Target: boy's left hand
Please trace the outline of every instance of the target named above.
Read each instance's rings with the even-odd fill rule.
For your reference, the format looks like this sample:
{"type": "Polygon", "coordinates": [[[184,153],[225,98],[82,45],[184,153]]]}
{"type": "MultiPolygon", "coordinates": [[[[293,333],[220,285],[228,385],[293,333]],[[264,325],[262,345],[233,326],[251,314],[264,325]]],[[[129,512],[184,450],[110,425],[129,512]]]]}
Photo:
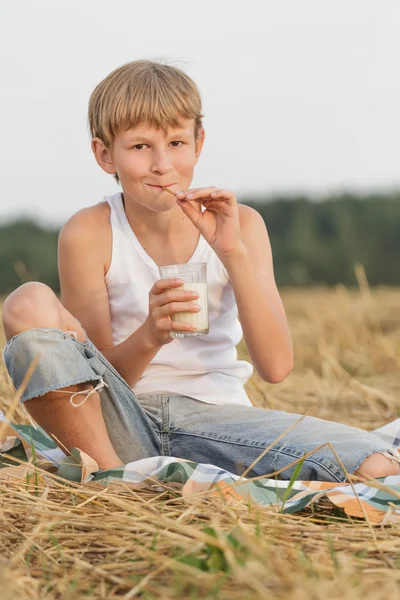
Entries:
{"type": "Polygon", "coordinates": [[[233,192],[228,190],[220,189],[213,187],[207,187],[203,188],[191,189],[186,191],[176,192],[177,202],[182,210],[196,227],[211,246],[220,258],[229,256],[243,248],[240,232],[239,214],[237,201],[233,192]],[[201,212],[191,202],[201,203],[206,209],[201,212]]]}

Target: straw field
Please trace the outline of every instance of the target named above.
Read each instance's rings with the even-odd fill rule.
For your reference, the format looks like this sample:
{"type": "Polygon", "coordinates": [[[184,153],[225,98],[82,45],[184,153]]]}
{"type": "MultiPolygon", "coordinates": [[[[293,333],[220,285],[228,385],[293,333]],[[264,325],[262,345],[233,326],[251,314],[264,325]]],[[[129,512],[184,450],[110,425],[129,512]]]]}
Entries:
{"type": "MultiPolygon", "coordinates": [[[[122,487],[105,488],[100,492],[81,485],[64,485],[60,480],[50,489],[41,481],[38,494],[22,481],[0,489],[0,600],[107,598],[184,598],[322,600],[385,599],[398,597],[400,590],[400,544],[399,527],[394,525],[379,526],[360,520],[341,517],[327,501],[317,510],[307,509],[295,515],[283,515],[274,509],[212,497],[193,501],[183,500],[176,490],[138,492],[122,487]]],[[[322,418],[333,419],[370,430],[398,417],[400,406],[400,289],[381,288],[370,291],[361,268],[358,268],[359,289],[350,290],[340,287],[281,291],[295,344],[296,370],[283,382],[277,385],[265,384],[256,375],[247,385],[254,405],[300,413],[305,411],[322,418]]],[[[0,408],[5,411],[14,397],[2,364],[0,370],[0,408]]],[[[27,423],[19,408],[12,419],[27,423]]]]}

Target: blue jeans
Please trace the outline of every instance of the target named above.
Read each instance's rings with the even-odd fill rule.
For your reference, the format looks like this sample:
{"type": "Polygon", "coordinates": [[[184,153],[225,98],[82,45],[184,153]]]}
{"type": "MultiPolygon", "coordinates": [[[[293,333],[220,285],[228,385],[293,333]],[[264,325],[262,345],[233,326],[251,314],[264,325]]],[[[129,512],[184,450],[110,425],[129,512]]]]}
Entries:
{"type": "MultiPolygon", "coordinates": [[[[289,480],[297,465],[288,466],[320,446],[325,445],[305,459],[299,474],[300,479],[344,482],[346,478],[340,460],[348,473],[354,473],[368,456],[379,451],[390,458],[399,458],[395,448],[372,433],[342,424],[307,416],[275,443],[276,439],[299,419],[300,415],[274,410],[236,405],[210,405],[186,396],[172,395],[165,391],[154,394],[143,394],[136,396],[128,384],[86,336],[86,342],[78,341],[72,333],[53,328],[27,330],[9,339],[3,351],[3,359],[14,385],[18,389],[29,366],[36,355],[40,353],[39,362],[21,398],[21,402],[40,396],[47,392],[89,381],[97,386],[106,428],[115,451],[124,463],[159,455],[179,457],[200,463],[209,463],[240,475],[270,446],[269,450],[248,473],[249,477],[269,474],[282,469],[280,478],[289,480]],[[327,443],[331,444],[340,458],[339,463],[327,443]]],[[[79,404],[83,399],[80,394],[73,403],[79,404]]]]}

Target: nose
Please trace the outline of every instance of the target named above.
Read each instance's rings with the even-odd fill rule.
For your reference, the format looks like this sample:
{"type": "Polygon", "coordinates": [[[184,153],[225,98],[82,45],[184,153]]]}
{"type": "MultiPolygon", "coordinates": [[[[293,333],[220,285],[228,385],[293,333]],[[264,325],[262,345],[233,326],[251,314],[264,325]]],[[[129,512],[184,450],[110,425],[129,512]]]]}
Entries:
{"type": "Polygon", "coordinates": [[[151,172],[160,175],[164,175],[170,172],[173,168],[172,162],[168,152],[164,151],[158,151],[153,153],[152,158],[151,172]]]}

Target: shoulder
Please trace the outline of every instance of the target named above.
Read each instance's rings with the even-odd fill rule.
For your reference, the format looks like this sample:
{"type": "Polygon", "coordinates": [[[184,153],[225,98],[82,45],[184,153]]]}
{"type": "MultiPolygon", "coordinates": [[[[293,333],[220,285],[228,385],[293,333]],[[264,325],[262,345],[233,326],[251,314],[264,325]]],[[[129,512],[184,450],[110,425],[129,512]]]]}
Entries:
{"type": "Polygon", "coordinates": [[[80,210],[71,216],[61,229],[59,235],[59,253],[72,245],[76,245],[76,250],[81,251],[97,253],[99,257],[104,263],[106,271],[111,259],[112,235],[110,223],[110,207],[108,203],[104,201],[97,204],[80,210]]]}
{"type": "Polygon", "coordinates": [[[60,236],[74,236],[75,233],[78,236],[85,234],[91,237],[97,235],[104,229],[110,226],[110,208],[107,202],[101,202],[96,205],[84,208],[73,214],[63,226],[60,232],[60,236]]]}
{"type": "Polygon", "coordinates": [[[268,260],[272,260],[272,252],[271,245],[266,225],[260,213],[253,208],[243,204],[239,204],[239,214],[241,238],[247,249],[252,251],[252,253],[263,254],[268,260]]]}
{"type": "Polygon", "coordinates": [[[244,234],[259,231],[264,233],[264,235],[268,235],[266,227],[263,219],[259,212],[253,208],[244,204],[238,204],[240,227],[241,233],[244,234]]]}

